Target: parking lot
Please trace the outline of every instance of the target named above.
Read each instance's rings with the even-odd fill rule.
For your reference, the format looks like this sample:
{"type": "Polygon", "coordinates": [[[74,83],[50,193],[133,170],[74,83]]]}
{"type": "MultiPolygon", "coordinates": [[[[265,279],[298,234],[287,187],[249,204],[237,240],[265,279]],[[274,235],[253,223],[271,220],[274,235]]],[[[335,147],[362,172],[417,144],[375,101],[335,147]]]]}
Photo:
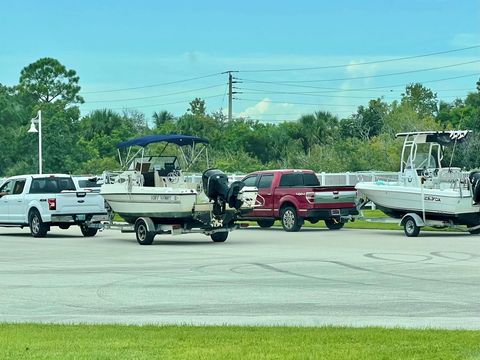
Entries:
{"type": "Polygon", "coordinates": [[[29,322],[161,324],[226,324],[318,326],[327,324],[361,326],[370,325],[480,329],[480,237],[450,232],[423,232],[419,238],[406,238],[402,232],[342,229],[338,231],[304,228],[300,233],[287,233],[279,229],[251,228],[232,232],[226,243],[214,243],[205,235],[157,236],[152,246],[138,246],[134,234],[107,230],[92,238],[84,238],[77,227],[67,230],[54,229],[43,240],[30,237],[28,229],[0,228],[0,322],[29,322]]]}

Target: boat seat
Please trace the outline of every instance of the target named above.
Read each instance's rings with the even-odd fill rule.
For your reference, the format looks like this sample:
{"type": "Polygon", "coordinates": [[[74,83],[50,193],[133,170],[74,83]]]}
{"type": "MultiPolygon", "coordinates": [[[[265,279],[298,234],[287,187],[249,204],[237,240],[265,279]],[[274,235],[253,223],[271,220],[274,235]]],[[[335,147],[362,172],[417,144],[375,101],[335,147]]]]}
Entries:
{"type": "Polygon", "coordinates": [[[155,186],[154,173],[155,172],[144,172],[146,173],[142,173],[144,179],[144,183],[143,186],[148,187],[153,187],[155,186]]]}

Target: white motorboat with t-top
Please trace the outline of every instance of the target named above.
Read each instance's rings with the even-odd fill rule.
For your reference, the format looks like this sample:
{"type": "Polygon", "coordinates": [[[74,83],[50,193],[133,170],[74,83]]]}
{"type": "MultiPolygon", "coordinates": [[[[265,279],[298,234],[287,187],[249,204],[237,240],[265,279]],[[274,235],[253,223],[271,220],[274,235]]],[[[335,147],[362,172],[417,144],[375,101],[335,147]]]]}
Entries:
{"type": "Polygon", "coordinates": [[[208,139],[193,136],[172,134],[173,135],[150,135],[123,142],[117,145],[120,161],[123,171],[116,173],[105,173],[100,192],[114,212],[118,213],[126,222],[133,225],[139,244],[151,244],[155,234],[168,232],[173,234],[197,231],[210,235],[213,241],[218,242],[225,241],[229,231],[236,227],[235,221],[238,214],[252,210],[256,203],[257,191],[256,187],[245,187],[242,181],[236,181],[230,184],[226,175],[218,169],[209,169],[203,172],[201,183],[195,183],[185,171],[191,170],[202,156],[208,161],[208,139]]]}
{"type": "Polygon", "coordinates": [[[480,233],[480,173],[463,171],[459,168],[450,166],[456,146],[467,139],[471,131],[428,131],[400,133],[395,136],[404,138],[399,175],[396,181],[377,180],[370,182],[360,182],[355,186],[361,198],[360,205],[370,201],[374,203],[376,207],[391,217],[401,219],[400,223],[404,228],[406,236],[417,236],[421,227],[426,225],[440,227],[466,225],[470,233],[480,233]],[[445,145],[453,147],[448,166],[442,166],[445,145]]]}

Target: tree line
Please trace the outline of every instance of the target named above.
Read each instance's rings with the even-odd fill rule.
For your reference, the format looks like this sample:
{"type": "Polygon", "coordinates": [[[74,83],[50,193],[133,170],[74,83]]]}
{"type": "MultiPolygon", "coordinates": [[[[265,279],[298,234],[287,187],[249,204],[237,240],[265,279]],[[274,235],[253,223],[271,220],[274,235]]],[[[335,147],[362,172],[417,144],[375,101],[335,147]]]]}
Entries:
{"type": "Polygon", "coordinates": [[[154,112],[149,120],[141,112],[129,110],[118,112],[107,109],[95,110],[82,117],[78,108],[84,101],[80,94],[80,79],[74,70],[68,69],[56,59],[42,58],[24,68],[20,74],[19,83],[14,86],[0,86],[0,176],[38,172],[38,136],[26,133],[31,119],[41,109],[43,116],[42,126],[44,171],[77,174],[98,174],[106,170],[118,170],[116,146],[119,142],[142,135],[179,133],[204,137],[211,141],[209,155],[215,166],[227,172],[244,173],[260,169],[285,168],[307,168],[319,172],[333,172],[377,170],[398,171],[401,142],[395,136],[399,131],[469,129],[475,131],[469,142],[456,148],[454,164],[470,169],[480,167],[480,80],[471,87],[476,88],[462,99],[458,98],[452,102],[441,101],[433,91],[420,83],[408,83],[400,100],[389,102],[382,98],[371,99],[367,105],[359,106],[355,113],[345,118],[340,118],[320,109],[310,114],[303,115],[296,121],[287,121],[275,124],[240,118],[228,121],[222,112],[208,112],[206,102],[200,98],[193,99],[186,113],[177,117],[165,109],[154,112]]]}

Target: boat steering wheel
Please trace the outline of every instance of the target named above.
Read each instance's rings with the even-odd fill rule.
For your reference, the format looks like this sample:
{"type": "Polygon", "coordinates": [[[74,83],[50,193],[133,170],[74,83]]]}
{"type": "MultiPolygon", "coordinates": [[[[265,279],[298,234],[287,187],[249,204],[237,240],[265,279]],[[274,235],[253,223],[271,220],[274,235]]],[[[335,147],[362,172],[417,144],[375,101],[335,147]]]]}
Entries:
{"type": "Polygon", "coordinates": [[[169,183],[174,184],[178,183],[180,179],[180,173],[177,171],[175,170],[169,173],[168,173],[166,178],[169,183]]]}
{"type": "Polygon", "coordinates": [[[422,176],[426,178],[431,178],[438,175],[438,169],[434,169],[424,168],[422,172],[422,176]]]}

